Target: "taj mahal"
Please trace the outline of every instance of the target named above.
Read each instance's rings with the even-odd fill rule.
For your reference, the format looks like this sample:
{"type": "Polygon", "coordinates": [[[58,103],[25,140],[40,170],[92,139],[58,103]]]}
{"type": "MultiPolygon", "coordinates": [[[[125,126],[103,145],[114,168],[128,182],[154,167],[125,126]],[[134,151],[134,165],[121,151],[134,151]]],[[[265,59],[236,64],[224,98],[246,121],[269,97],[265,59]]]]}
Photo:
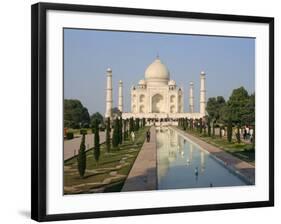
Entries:
{"type": "MultiPolygon", "coordinates": [[[[123,111],[123,83],[120,79],[118,89],[118,108],[121,113],[122,111],[122,119],[132,118],[159,119],[167,119],[176,120],[179,118],[191,118],[195,119],[204,117],[206,114],[206,101],[205,72],[200,72],[200,111],[195,113],[194,106],[194,84],[191,80],[189,83],[189,89],[188,93],[189,101],[188,109],[185,108],[184,101],[185,93],[183,88],[178,87],[175,80],[171,79],[169,70],[166,65],[162,62],[158,56],[145,70],[144,79],[140,80],[138,84],[131,87],[131,112],[123,111]],[[187,109],[187,113],[185,109],[187,109]]],[[[113,100],[112,91],[112,70],[108,67],[106,74],[107,78],[106,91],[106,108],[105,117],[112,117],[113,100]]]]}

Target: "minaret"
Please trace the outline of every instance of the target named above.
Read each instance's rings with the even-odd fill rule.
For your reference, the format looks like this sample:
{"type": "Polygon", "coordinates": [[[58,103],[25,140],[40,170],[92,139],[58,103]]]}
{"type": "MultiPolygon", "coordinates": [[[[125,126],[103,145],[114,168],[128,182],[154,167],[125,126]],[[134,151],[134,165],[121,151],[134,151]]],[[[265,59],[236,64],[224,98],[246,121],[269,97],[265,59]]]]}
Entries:
{"type": "Polygon", "coordinates": [[[190,82],[189,95],[189,111],[190,113],[194,113],[194,100],[193,89],[194,85],[193,82],[190,82]]]}
{"type": "Polygon", "coordinates": [[[109,117],[111,118],[112,116],[113,97],[112,96],[112,72],[111,68],[108,68],[106,74],[107,78],[106,95],[106,109],[105,116],[106,118],[109,117]]]}
{"type": "Polygon", "coordinates": [[[123,112],[123,83],[121,79],[119,82],[118,97],[118,108],[120,112],[123,112]]]}
{"type": "Polygon", "coordinates": [[[206,115],[206,96],[205,79],[206,79],[205,76],[205,72],[202,71],[200,75],[200,114],[202,115],[206,115]]]}

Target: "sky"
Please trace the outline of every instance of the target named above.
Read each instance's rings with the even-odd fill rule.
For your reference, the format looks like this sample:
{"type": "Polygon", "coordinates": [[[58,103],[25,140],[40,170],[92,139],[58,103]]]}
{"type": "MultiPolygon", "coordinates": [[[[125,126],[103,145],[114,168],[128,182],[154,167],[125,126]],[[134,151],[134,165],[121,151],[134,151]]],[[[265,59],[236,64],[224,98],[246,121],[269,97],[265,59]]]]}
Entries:
{"type": "Polygon", "coordinates": [[[210,97],[222,96],[227,100],[231,94],[232,90],[243,86],[250,94],[254,92],[255,88],[255,38],[208,36],[191,35],[183,34],[169,34],[134,32],[110,31],[78,29],[64,29],[64,99],[79,99],[83,105],[87,108],[90,114],[97,112],[104,114],[105,110],[106,70],[109,66],[112,70],[113,88],[113,106],[117,108],[118,102],[118,84],[119,80],[123,80],[124,102],[124,112],[130,112],[130,89],[132,85],[136,85],[140,79],[144,79],[145,69],[155,60],[158,54],[163,63],[167,66],[170,72],[170,78],[176,81],[177,85],[184,89],[184,111],[188,113],[188,96],[189,82],[194,81],[194,96],[195,112],[199,111],[200,72],[205,70],[206,76],[206,93],[207,99],[210,97]]]}

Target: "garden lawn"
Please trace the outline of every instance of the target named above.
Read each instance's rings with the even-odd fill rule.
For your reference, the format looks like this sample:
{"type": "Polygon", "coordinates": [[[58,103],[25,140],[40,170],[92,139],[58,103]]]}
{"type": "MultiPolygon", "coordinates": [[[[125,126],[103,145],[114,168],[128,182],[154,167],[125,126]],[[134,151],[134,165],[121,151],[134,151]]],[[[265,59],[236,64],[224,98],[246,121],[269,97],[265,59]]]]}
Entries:
{"type": "Polygon", "coordinates": [[[244,161],[249,163],[253,165],[255,164],[255,149],[254,149],[252,144],[247,143],[243,142],[239,143],[235,140],[233,138],[231,143],[228,142],[226,138],[220,138],[217,136],[213,137],[209,137],[193,130],[187,130],[187,133],[199,138],[204,141],[221,149],[244,161]]]}
{"type": "Polygon", "coordinates": [[[86,152],[87,157],[86,164],[86,171],[83,179],[79,175],[77,167],[77,157],[74,157],[64,162],[64,194],[90,193],[97,192],[115,192],[121,191],[122,187],[131,168],[145,140],[145,135],[149,127],[144,127],[134,134],[136,134],[135,145],[130,140],[126,141],[116,149],[111,148],[110,152],[107,152],[105,144],[101,144],[101,152],[98,164],[95,160],[93,154],[93,148],[86,152]]]}

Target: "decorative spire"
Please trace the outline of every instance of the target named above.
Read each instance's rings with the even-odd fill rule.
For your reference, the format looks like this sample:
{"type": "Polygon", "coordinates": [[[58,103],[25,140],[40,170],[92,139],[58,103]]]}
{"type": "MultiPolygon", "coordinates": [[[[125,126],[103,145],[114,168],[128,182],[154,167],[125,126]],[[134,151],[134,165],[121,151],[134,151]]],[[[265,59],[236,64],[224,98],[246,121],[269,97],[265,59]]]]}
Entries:
{"type": "Polygon", "coordinates": [[[112,116],[113,98],[112,93],[112,69],[110,68],[109,67],[106,71],[107,80],[106,85],[106,109],[105,116],[106,118],[109,117],[111,118],[112,116]]]}
{"type": "Polygon", "coordinates": [[[120,112],[123,112],[123,83],[121,79],[119,82],[118,97],[118,108],[120,112]]]}

